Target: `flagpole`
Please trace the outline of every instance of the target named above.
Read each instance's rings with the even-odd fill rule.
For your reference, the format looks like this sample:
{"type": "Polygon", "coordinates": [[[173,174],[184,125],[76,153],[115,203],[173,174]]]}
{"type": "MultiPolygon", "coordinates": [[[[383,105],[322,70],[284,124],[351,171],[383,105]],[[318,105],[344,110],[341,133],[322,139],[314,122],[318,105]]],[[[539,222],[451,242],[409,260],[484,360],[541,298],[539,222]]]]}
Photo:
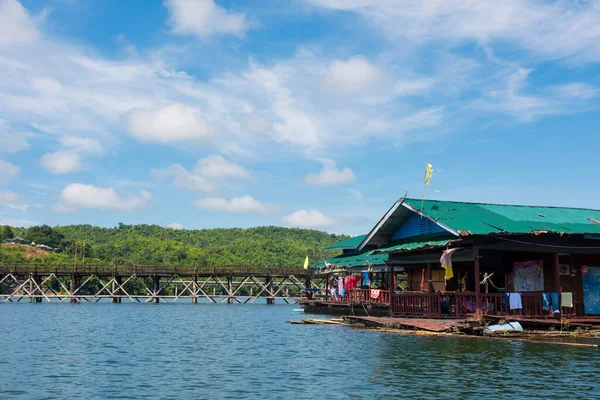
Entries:
{"type": "Polygon", "coordinates": [[[426,168],[425,177],[423,182],[422,197],[422,205],[420,211],[421,219],[423,216],[424,201],[425,185],[426,187],[425,181],[427,177],[427,170],[428,162],[426,162],[426,168]]]}

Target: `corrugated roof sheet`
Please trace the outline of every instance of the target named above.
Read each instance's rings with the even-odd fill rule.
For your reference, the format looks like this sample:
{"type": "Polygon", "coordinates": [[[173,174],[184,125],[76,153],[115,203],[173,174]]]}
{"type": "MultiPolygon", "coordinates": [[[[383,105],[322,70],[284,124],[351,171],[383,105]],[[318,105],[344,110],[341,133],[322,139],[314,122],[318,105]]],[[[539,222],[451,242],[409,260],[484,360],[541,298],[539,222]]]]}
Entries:
{"type": "Polygon", "coordinates": [[[331,245],[324,248],[325,250],[342,249],[353,249],[357,248],[367,235],[360,235],[355,237],[347,239],[331,245]]]}
{"type": "Polygon", "coordinates": [[[353,267],[366,266],[367,262],[371,265],[376,266],[381,265],[385,265],[388,259],[388,254],[375,254],[371,251],[359,254],[353,255],[346,255],[335,257],[310,265],[310,268],[321,268],[325,267],[325,261],[333,266],[340,267],[353,267]]]}
{"type": "Polygon", "coordinates": [[[449,243],[450,239],[430,240],[426,240],[409,240],[398,243],[387,247],[384,247],[371,251],[375,254],[407,251],[423,249],[440,247],[444,247],[449,243]]]}
{"type": "Polygon", "coordinates": [[[405,199],[405,203],[418,210],[423,206],[423,214],[444,225],[464,235],[484,235],[496,233],[519,234],[524,234],[547,231],[554,233],[577,234],[589,234],[600,233],[600,210],[559,207],[551,207],[473,203],[446,201],[411,199],[405,199]]]}

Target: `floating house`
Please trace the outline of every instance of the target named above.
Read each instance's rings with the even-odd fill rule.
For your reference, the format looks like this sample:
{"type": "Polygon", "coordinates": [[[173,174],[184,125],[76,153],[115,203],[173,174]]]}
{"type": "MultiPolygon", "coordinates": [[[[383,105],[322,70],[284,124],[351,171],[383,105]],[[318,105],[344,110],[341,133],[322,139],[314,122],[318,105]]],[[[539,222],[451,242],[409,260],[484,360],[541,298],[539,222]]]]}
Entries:
{"type": "Polygon", "coordinates": [[[475,203],[402,198],[395,203],[368,234],[347,240],[329,247],[342,250],[342,255],[312,265],[311,274],[324,277],[327,293],[319,300],[303,301],[306,309],[316,311],[346,310],[385,311],[389,316],[450,317],[463,317],[471,315],[517,315],[522,317],[583,316],[600,315],[600,210],[559,207],[544,207],[475,203]],[[329,294],[336,281],[345,284],[344,297],[339,296],[339,283],[335,300],[329,294]],[[358,281],[347,276],[360,275],[360,282],[353,288],[346,284],[358,281]],[[406,278],[406,287],[398,286],[399,273],[406,278]],[[381,274],[380,283],[373,284],[373,274],[381,274]]]}

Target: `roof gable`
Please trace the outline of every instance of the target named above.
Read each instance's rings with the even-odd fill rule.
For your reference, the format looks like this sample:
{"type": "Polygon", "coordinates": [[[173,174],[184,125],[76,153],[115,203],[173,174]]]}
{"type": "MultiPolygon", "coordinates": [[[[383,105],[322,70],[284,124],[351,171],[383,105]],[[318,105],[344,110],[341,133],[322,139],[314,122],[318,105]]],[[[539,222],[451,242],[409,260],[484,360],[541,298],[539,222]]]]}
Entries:
{"type": "Polygon", "coordinates": [[[331,245],[324,248],[325,250],[344,249],[348,249],[352,250],[357,248],[361,243],[367,235],[359,235],[336,243],[331,245]]]}
{"type": "Polygon", "coordinates": [[[600,221],[600,210],[596,210],[560,207],[550,207],[494,204],[412,199],[405,199],[405,203],[420,211],[429,218],[463,235],[484,235],[496,233],[523,234],[548,231],[546,232],[573,234],[600,233],[600,223],[593,221],[600,221]]]}

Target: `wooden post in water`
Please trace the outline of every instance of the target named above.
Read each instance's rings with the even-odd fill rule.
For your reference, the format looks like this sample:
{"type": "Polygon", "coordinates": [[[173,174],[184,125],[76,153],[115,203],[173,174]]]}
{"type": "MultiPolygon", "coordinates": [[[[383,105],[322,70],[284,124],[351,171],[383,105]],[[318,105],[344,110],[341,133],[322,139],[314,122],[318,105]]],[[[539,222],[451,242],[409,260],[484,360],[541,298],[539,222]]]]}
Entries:
{"type": "Polygon", "coordinates": [[[29,303],[33,303],[34,302],[34,298],[33,294],[34,290],[34,285],[33,281],[34,279],[34,275],[31,273],[29,276],[29,303]]]}
{"type": "Polygon", "coordinates": [[[76,274],[72,274],[70,278],[69,288],[70,302],[72,303],[76,303],[78,302],[76,298],[74,296],[75,291],[76,291],[78,286],[77,284],[78,278],[76,274]]]}
{"type": "Polygon", "coordinates": [[[153,302],[154,304],[158,304],[160,300],[159,298],[160,284],[160,276],[154,276],[152,277],[153,285],[153,302]]]}
{"type": "Polygon", "coordinates": [[[273,278],[274,277],[270,276],[266,278],[266,282],[268,290],[268,293],[267,304],[275,304],[275,299],[276,298],[272,297],[273,287],[273,278]]]}
{"type": "Polygon", "coordinates": [[[42,279],[38,275],[34,275],[34,281],[39,289],[36,289],[38,296],[35,297],[35,302],[37,303],[41,303],[42,301],[42,297],[38,295],[44,294],[42,292],[43,288],[41,287],[42,279]]]}
{"type": "Polygon", "coordinates": [[[193,304],[197,304],[198,300],[197,295],[198,286],[197,275],[194,275],[194,280],[192,298],[192,302],[193,304]]]}
{"type": "Polygon", "coordinates": [[[227,276],[227,287],[228,291],[227,296],[228,296],[227,300],[227,304],[233,304],[233,299],[231,296],[233,289],[233,278],[231,274],[227,276]]]}
{"type": "Polygon", "coordinates": [[[120,298],[117,295],[117,287],[116,283],[117,277],[115,276],[113,276],[113,281],[111,284],[111,291],[113,295],[112,294],[111,302],[114,303],[118,303],[120,298]]]}

